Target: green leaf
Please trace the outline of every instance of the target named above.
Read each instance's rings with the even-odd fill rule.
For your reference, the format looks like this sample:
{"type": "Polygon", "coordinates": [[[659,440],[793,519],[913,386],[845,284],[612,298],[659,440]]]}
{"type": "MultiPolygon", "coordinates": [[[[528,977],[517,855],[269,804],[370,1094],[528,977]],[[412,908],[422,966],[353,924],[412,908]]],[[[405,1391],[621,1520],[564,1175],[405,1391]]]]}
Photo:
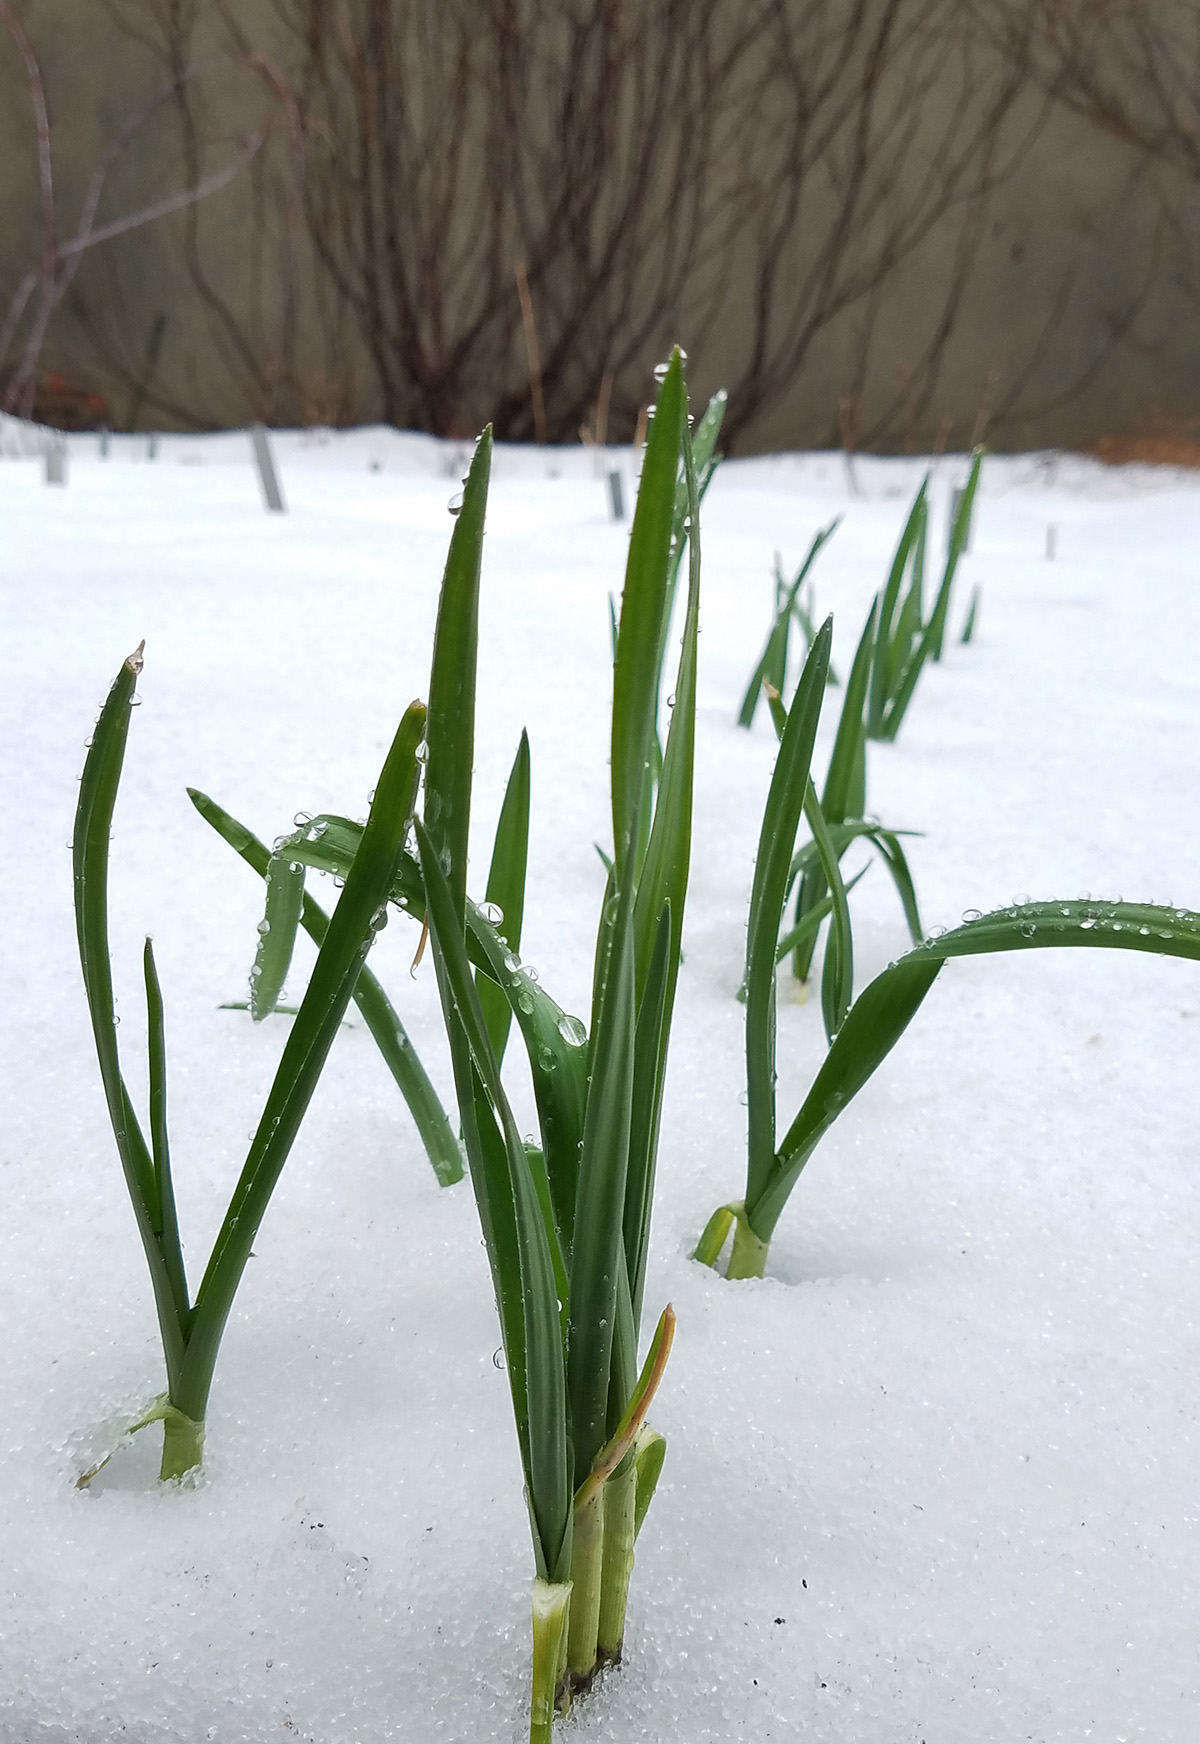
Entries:
{"type": "Polygon", "coordinates": [[[699,499],[690,443],[685,422],[683,430],[684,468],[693,525],[698,537],[688,540],[689,560],[688,602],[672,712],[647,848],[641,864],[635,899],[635,997],[641,999],[663,906],[670,905],[672,934],[666,1001],[668,1031],[679,961],[690,863],[693,802],[700,587],[699,499]]]}
{"type": "Polygon", "coordinates": [[[610,1366],[618,1293],[618,1267],[624,1256],[622,1242],[633,1097],[635,1028],[633,906],[628,882],[601,924],[612,928],[612,946],[593,1043],[592,1067],[580,1163],[570,1271],[571,1282],[567,1372],[576,1470],[589,1471],[607,1435],[610,1366]]]}
{"type": "Polygon", "coordinates": [[[444,866],[461,925],[465,905],[474,744],[475,695],[478,646],[478,605],[484,530],[492,452],[492,433],[489,425],[480,436],[464,487],[462,505],[453,529],[443,578],[434,640],[429,695],[424,813],[426,827],[444,866]]]}
{"type": "Polygon", "coordinates": [[[789,714],[768,794],[755,862],[748,922],[746,1036],[749,1171],[752,1193],[757,1194],[773,1166],[775,1146],[775,954],[792,853],[809,778],[812,753],[822,704],[832,636],[832,620],[826,621],[813,644],[789,714]]]}
{"type": "Polygon", "coordinates": [[[647,439],[640,484],[634,511],[620,615],[614,671],[612,726],[612,810],[615,862],[619,873],[632,850],[651,750],[655,722],[677,473],[685,423],[685,397],[681,354],[676,347],[661,385],[647,439]]]}
{"type": "Polygon", "coordinates": [[[250,1010],[255,1021],[260,1021],[275,1008],[289,969],[304,896],[304,866],[288,857],[285,843],[284,851],[273,854],[266,871],[266,907],[250,982],[250,1010]]]}
{"type": "Polygon", "coordinates": [[[636,1540],[655,1492],[665,1459],[666,1440],[660,1433],[643,1426],[638,1439],[635,1456],[636,1484],[634,1534],[636,1540]]]}
{"type": "Polygon", "coordinates": [[[76,927],[85,991],[110,1122],[152,1282],[169,1384],[174,1387],[182,1368],[186,1336],[177,1288],[158,1236],[164,1226],[154,1162],[136,1118],[119,1066],[108,928],[108,868],[110,832],[126,746],[135,685],[142,668],[142,645],[123,663],[100,714],[85,762],[81,779],[73,832],[73,874],[76,927]]]}
{"type": "Polygon", "coordinates": [[[787,720],[787,710],[779,690],[772,685],[764,684],[764,690],[767,696],[770,715],[774,729],[776,733],[777,741],[782,742],[787,720]]]}
{"type": "Polygon", "coordinates": [[[830,1126],[868,1080],[904,1032],[941,967],[941,960],[925,958],[915,960],[910,954],[870,984],[851,1007],[799,1111],[780,1144],[771,1168],[749,1187],[745,1209],[752,1231],[763,1243],[768,1241],[803,1167],[830,1126]]]}
{"type": "Polygon", "coordinates": [[[553,1232],[501,1080],[485,1018],[471,973],[454,894],[441,868],[439,851],[428,831],[418,822],[417,833],[430,929],[451,1043],[470,1165],[499,1308],[525,1471],[538,1572],[545,1579],[564,1579],[569,1558],[573,1468],[567,1437],[567,1402],[553,1232]],[[503,1175],[493,1140],[502,1138],[503,1175]]]}
{"type": "MultiPolygon", "coordinates": [[[[808,601],[797,596],[793,604],[792,615],[800,626],[805,646],[805,657],[810,649],[818,628],[814,614],[813,590],[810,584],[808,601]]],[[[827,677],[827,688],[839,688],[840,681],[831,662],[827,677]]]]}
{"type": "Polygon", "coordinates": [[[747,1216],[756,1235],[767,1242],[799,1174],[824,1134],[900,1038],[947,960],[953,957],[1017,950],[1055,948],[1102,948],[1132,950],[1200,962],[1200,912],[1144,904],[1064,901],[1016,905],[978,917],[906,954],[874,980],[853,1005],[782,1144],[769,1177],[747,1200],[747,1216]]]}
{"type": "Polygon", "coordinates": [[[668,899],[663,905],[638,1008],[634,1045],[635,1058],[630,1124],[630,1138],[623,1226],[626,1272],[629,1282],[631,1313],[635,1332],[641,1317],[671,1009],[678,959],[674,953],[671,905],[668,899]]]}
{"type": "Polygon", "coordinates": [[[853,989],[853,955],[851,922],[845,887],[841,877],[837,853],[830,839],[820,802],[810,779],[806,788],[804,809],[820,858],[823,875],[833,901],[831,928],[826,953],[822,990],[822,1010],[827,1037],[831,1040],[841,1026],[851,1001],[853,989]]]}
{"type": "Polygon", "coordinates": [[[936,663],[941,660],[953,582],[960,558],[968,540],[972,513],[982,464],[983,449],[975,449],[967,481],[958,498],[957,507],[952,526],[943,576],[930,621],[930,645],[932,657],[936,663]]]}
{"type": "MultiPolygon", "coordinates": [[[[859,787],[865,784],[865,738],[864,709],[875,650],[879,597],[873,601],[856,651],[844,693],[844,699],[821,800],[821,809],[825,822],[832,827],[844,822],[852,799],[859,799],[859,787]]],[[[804,874],[798,894],[794,918],[797,925],[825,893],[826,881],[818,861],[812,862],[804,874]]],[[[799,980],[807,980],[817,936],[813,933],[796,947],[793,957],[793,972],[799,980]]]]}
{"type": "MultiPolygon", "coordinates": [[[[833,909],[833,897],[826,896],[807,912],[803,919],[781,936],[776,949],[776,960],[781,963],[795,945],[818,931],[822,922],[833,909]]],[[[870,866],[864,866],[859,872],[844,882],[847,895],[866,874],[870,866]]],[[[739,993],[739,998],[745,1001],[744,987],[739,993]]]]}
{"type": "Polygon", "coordinates": [[[903,603],[892,646],[896,656],[891,665],[891,677],[895,678],[905,658],[924,626],[924,556],[930,540],[930,500],[926,494],[921,520],[917,521],[917,536],[912,547],[912,567],[907,595],[903,596],[903,603]]]}
{"type": "Polygon", "coordinates": [[[466,947],[470,958],[494,983],[515,1016],[529,1062],[543,1150],[559,1238],[566,1252],[572,1243],[580,1150],[587,1093],[587,1033],[579,1019],[571,1016],[520,966],[496,930],[468,902],[466,947]]]}
{"type": "MultiPolygon", "coordinates": [[[[467,950],[471,963],[489,979],[481,984],[481,994],[493,986],[515,1014],[530,1063],[542,1141],[562,1243],[569,1248],[573,1223],[577,1167],[587,1080],[587,1032],[582,1023],[564,1010],[526,970],[479,908],[468,899],[465,912],[467,950]]],[[[303,855],[305,863],[344,877],[351,864],[362,830],[345,819],[314,819],[307,830],[320,829],[320,836],[288,851],[303,855]]],[[[391,898],[419,923],[426,917],[424,890],[417,861],[407,851],[399,861],[391,898]]]]}
{"type": "Polygon", "coordinates": [[[921,943],[923,932],[914,884],[909,866],[896,832],[870,824],[863,833],[876,849],[888,870],[900,899],[913,944],[921,943]]]}
{"type": "Polygon", "coordinates": [[[709,1219],[691,1257],[698,1262],[711,1268],[717,1266],[723,1248],[738,1215],[744,1208],[737,1204],[727,1204],[717,1208],[709,1219]]]}
{"type": "Polygon", "coordinates": [[[186,1328],[190,1311],[187,1283],[181,1249],[171,1170],[166,1105],[166,1071],[164,1010],[151,939],[147,938],[144,945],[143,965],[148,1017],[148,1061],[149,1115],[157,1207],[155,1234],[169,1276],[180,1325],[186,1328]]]}
{"type": "Polygon", "coordinates": [[[929,940],[912,956],[946,958],[1015,950],[1073,947],[1123,949],[1200,961],[1200,912],[1157,905],[1083,900],[1021,904],[990,912],[929,940]]]}
{"type": "Polygon", "coordinates": [[[649,841],[641,867],[634,903],[634,996],[638,1008],[625,1221],[625,1251],[634,1333],[640,1321],[667,1056],[682,949],[682,931],[689,877],[692,830],[701,559],[699,531],[700,500],[693,447],[685,421],[682,439],[687,518],[690,525],[688,602],[673,707],[649,841]]]}
{"type": "MultiPolygon", "coordinates": [[[[530,805],[530,753],[527,733],[523,730],[508,782],[496,831],[484,902],[500,911],[503,918],[495,924],[499,935],[514,955],[520,954],[527,867],[530,805]]],[[[493,981],[485,979],[478,983],[479,995],[498,1064],[502,1064],[512,1015],[509,1001],[493,981]]]]}
{"type": "MultiPolygon", "coordinates": [[[[920,832],[890,830],[872,820],[852,819],[829,829],[830,839],[840,859],[855,840],[863,840],[875,848],[892,878],[901,902],[910,936],[914,944],[920,943],[924,937],[912,875],[899,838],[914,835],[920,832]]],[[[791,872],[793,878],[820,864],[816,842],[809,840],[793,856],[791,872]]],[[[848,892],[859,879],[855,877],[845,883],[848,892]]],[[[802,937],[817,929],[804,926],[802,937]]],[[[784,947],[781,939],[779,948],[782,955],[784,947]]]]}
{"type": "MultiPolygon", "coordinates": [[[[777,602],[776,612],[763,654],[753,673],[738,714],[738,724],[748,729],[752,724],[764,682],[774,682],[770,674],[778,667],[778,642],[781,627],[797,611],[799,594],[823,545],[835,532],[841,520],[838,516],[826,527],[818,531],[794,580],[781,602],[777,602]]],[[[781,670],[775,688],[783,692],[786,674],[781,670]]],[[[805,633],[811,650],[812,640],[810,624],[805,633]]]]}
{"type": "Polygon", "coordinates": [[[877,622],[876,651],[872,667],[868,706],[868,730],[871,737],[879,737],[883,731],[886,708],[892,693],[894,676],[890,670],[895,616],[905,572],[919,538],[923,536],[923,527],[927,512],[927,494],[929,479],[927,474],[917,492],[895,553],[881,600],[877,622]]]}
{"type": "Polygon", "coordinates": [[[575,1507],[585,1507],[634,1447],[663,1376],[672,1345],[675,1328],[675,1313],[669,1304],[662,1312],[646,1358],[612,1436],[599,1453],[594,1464],[576,1491],[575,1507]]]}
{"type": "Polygon", "coordinates": [[[842,708],[821,799],[822,813],[830,826],[841,824],[849,814],[848,802],[855,784],[857,766],[864,739],[864,709],[872,665],[879,602],[877,596],[872,604],[859,641],[845,689],[842,708]]]}
{"type": "MultiPolygon", "coordinates": [[[[461,1180],[464,1168],[457,1138],[416,1051],[389,999],[370,969],[363,966],[352,996],[414,1119],[439,1185],[447,1186],[461,1180]]],[[[263,843],[207,795],[188,787],[188,796],[202,817],[261,878],[265,876],[272,856],[263,843]]],[[[319,948],[330,924],[327,915],[311,896],[304,894],[300,917],[301,925],[319,948]]],[[[362,827],[340,819],[335,822],[353,837],[354,848],[332,859],[329,847],[324,848],[321,869],[346,876],[362,833],[362,827]]],[[[326,820],[316,818],[307,826],[309,834],[299,851],[318,850],[327,830],[334,834],[326,820]]],[[[303,864],[317,864],[316,857],[306,857],[303,864]]]]}
{"type": "MultiPolygon", "coordinates": [[[[702,501],[719,463],[715,450],[727,404],[727,393],[722,389],[714,393],[690,437],[693,460],[696,507],[702,501]]],[[[677,478],[672,522],[671,555],[661,644],[664,648],[675,601],[679,573],[685,548],[689,545],[689,525],[696,525],[695,512],[691,501],[692,491],[685,469],[681,468],[677,478]]],[[[661,660],[659,689],[661,693],[661,660]]]]}
{"type": "Polygon", "coordinates": [[[260,1223],[318,1081],[376,930],[386,920],[386,904],[416,799],[419,771],[416,752],[425,728],[425,706],[415,701],[404,714],[381,772],[360,846],[318,955],[300,1010],[291,1028],[262,1115],[198,1293],[188,1338],[185,1383],[172,1402],[194,1420],[202,1420],[222,1332],[260,1223]]]}
{"type": "Polygon", "coordinates": [[[914,650],[901,672],[890,703],[885,714],[881,731],[877,736],[891,742],[895,741],[906,714],[925,664],[932,652],[935,636],[934,620],[930,621],[923,632],[914,650]]]}
{"type": "Polygon", "coordinates": [[[960,643],[967,646],[972,642],[977,625],[980,599],[980,589],[977,584],[972,590],[966,616],[960,637],[960,643]]]}

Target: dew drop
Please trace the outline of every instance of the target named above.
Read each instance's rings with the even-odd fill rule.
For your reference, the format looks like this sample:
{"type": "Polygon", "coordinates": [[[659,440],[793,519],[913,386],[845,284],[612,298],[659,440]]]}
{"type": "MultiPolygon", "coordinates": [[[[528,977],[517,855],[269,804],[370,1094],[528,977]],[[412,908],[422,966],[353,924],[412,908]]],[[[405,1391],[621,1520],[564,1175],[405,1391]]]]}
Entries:
{"type": "Polygon", "coordinates": [[[486,902],[480,906],[478,911],[482,919],[494,927],[498,927],[503,922],[504,916],[502,908],[493,902],[486,902]]]}
{"type": "Polygon", "coordinates": [[[564,1041],[570,1046],[577,1047],[584,1045],[587,1039],[585,1026],[578,1018],[564,1013],[559,1019],[557,1028],[564,1041]]]}

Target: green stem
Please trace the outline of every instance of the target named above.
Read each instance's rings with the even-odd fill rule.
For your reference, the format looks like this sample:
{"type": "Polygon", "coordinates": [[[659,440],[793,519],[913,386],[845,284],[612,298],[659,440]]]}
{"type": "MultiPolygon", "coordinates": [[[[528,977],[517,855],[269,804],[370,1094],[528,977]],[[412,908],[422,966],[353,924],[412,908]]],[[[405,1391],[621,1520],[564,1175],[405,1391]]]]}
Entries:
{"type": "Polygon", "coordinates": [[[578,1682],[590,1679],[596,1668],[603,1563],[605,1490],[601,1488],[582,1506],[575,1509],[571,1571],[573,1589],[569,1623],[567,1660],[569,1675],[578,1682]]]}
{"type": "Polygon", "coordinates": [[[551,1583],[538,1578],[533,1581],[532,1604],[532,1628],[533,1644],[530,1719],[530,1744],[550,1744],[556,1692],[559,1676],[561,1646],[565,1637],[572,1589],[570,1582],[551,1583]]]}
{"type": "Polygon", "coordinates": [[[625,1625],[628,1590],[634,1562],[635,1518],[637,1468],[632,1452],[605,1484],[603,1556],[597,1644],[600,1659],[616,1662],[620,1659],[625,1625]]]}
{"type": "Polygon", "coordinates": [[[769,1244],[755,1234],[744,1211],[740,1211],[736,1219],[733,1245],[727,1273],[727,1277],[732,1280],[763,1278],[769,1244]]]}
{"type": "Polygon", "coordinates": [[[183,1477],[200,1466],[203,1456],[204,1422],[192,1419],[169,1403],[163,1410],[164,1435],[162,1459],[159,1477],[163,1482],[183,1477]]]}

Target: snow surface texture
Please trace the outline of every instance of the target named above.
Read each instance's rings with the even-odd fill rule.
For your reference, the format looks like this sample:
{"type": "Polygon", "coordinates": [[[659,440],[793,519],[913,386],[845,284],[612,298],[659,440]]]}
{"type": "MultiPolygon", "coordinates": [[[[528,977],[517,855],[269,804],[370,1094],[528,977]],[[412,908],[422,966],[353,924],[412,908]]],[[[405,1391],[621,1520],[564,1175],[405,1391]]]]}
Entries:
{"type": "MultiPolygon", "coordinates": [[[[184,784],[200,785],[269,839],[323,807],[360,815],[400,710],[425,690],[437,591],[465,447],[381,431],[275,439],[289,513],[264,514],[245,436],[142,442],[72,438],[68,488],[45,489],[36,459],[0,466],[5,603],[3,812],[12,834],[5,930],[0,1537],[1,1744],[516,1743],[526,1728],[529,1546],[498,1331],[469,1187],[439,1193],[400,1099],[361,1023],[343,1032],[269,1211],[218,1360],[200,1488],[156,1490],[157,1434],[139,1435],[85,1494],[72,1478],[163,1383],[149,1288],[103,1105],[75,954],[68,847],[84,738],[123,656],[148,639],[113,841],[112,929],[127,1076],[143,1094],[140,939],[152,931],[165,990],[175,1175],[188,1260],[198,1278],[286,1032],[217,1005],[245,994],[262,886],[191,810],[184,784]]],[[[733,720],[771,612],[771,553],[796,566],[816,526],[846,514],[815,570],[818,606],[837,612],[836,663],[844,670],[922,468],[918,461],[861,462],[855,499],[838,456],[779,457],[723,466],[705,506],[696,847],[647,1296],[647,1324],[672,1299],[680,1332],[653,1419],[670,1439],[665,1476],[638,1550],[625,1666],[603,1677],[562,1738],[662,1744],[809,1739],[825,1744],[1190,1744],[1199,1736],[1197,1110],[1200,986],[1194,965],[1111,953],[1054,952],[951,963],[898,1049],[811,1162],[778,1228],[766,1281],[731,1286],[687,1258],[713,1205],[740,1194],[744,1156],[739,978],[751,860],[775,747],[765,712],[748,735],[733,720]]],[[[1198,481],[1047,456],[988,461],[945,663],[924,677],[897,747],[870,747],[870,802],[886,822],[927,832],[910,850],[928,925],[1027,894],[1199,901],[1198,481]],[[970,585],[984,593],[976,642],[956,643],[970,585]]],[[[627,530],[610,522],[603,480],[580,452],[498,452],[484,570],[474,866],[478,880],[520,726],[531,728],[535,801],[525,955],[568,1008],[585,1013],[607,817],[608,592],[619,589],[627,530]]],[[[449,1074],[429,959],[411,980],[412,927],[394,917],[371,958],[443,1091],[449,1074]]],[[[895,896],[877,868],[854,894],[860,985],[905,945],[895,896]]],[[[791,1002],[782,982],[779,1098],[788,1119],[824,1050],[818,1007],[791,1002]]],[[[938,527],[961,460],[935,471],[938,527]]]]}

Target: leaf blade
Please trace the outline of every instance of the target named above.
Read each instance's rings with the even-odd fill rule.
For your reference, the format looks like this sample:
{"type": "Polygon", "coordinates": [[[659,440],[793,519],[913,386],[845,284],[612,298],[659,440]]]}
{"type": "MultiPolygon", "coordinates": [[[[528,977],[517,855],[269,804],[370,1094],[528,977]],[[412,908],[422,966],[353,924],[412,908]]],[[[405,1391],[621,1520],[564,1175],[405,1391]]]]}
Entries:
{"type": "Polygon", "coordinates": [[[319,1078],[374,935],[373,923],[383,913],[415,802],[419,778],[416,751],[424,732],[426,710],[414,701],[401,720],[381,772],[362,841],[318,955],[304,998],[287,1040],[256,1132],[196,1297],[188,1343],[184,1396],[173,1401],[191,1417],[202,1421],[218,1345],[259,1226],[319,1078]]]}

